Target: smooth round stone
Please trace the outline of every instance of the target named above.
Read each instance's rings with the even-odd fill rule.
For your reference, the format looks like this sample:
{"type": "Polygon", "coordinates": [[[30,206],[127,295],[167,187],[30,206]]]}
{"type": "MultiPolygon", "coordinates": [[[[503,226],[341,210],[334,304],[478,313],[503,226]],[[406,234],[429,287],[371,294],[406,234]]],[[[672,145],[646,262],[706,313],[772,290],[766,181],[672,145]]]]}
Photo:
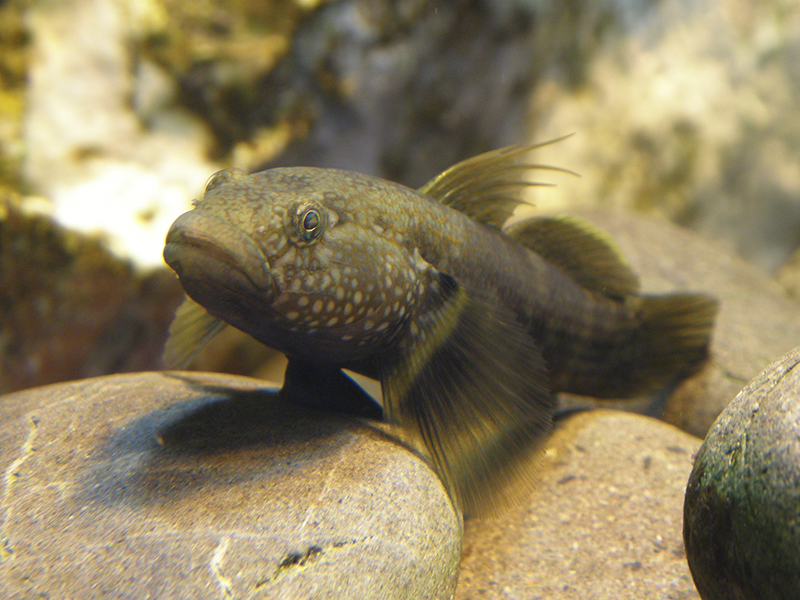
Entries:
{"type": "Polygon", "coordinates": [[[631,413],[601,409],[572,415],[563,420],[548,440],[539,481],[529,500],[494,519],[465,519],[464,554],[455,600],[524,599],[572,600],[640,600],[646,598],[698,599],[683,552],[681,533],[681,511],[686,479],[691,469],[691,458],[701,441],[659,420],[631,413]]]}
{"type": "Polygon", "coordinates": [[[0,398],[0,459],[4,476],[0,517],[0,597],[5,598],[331,598],[450,598],[455,586],[461,543],[461,522],[438,478],[419,458],[366,421],[289,406],[260,380],[195,373],[143,373],[111,376],[29,390],[0,398]]]}
{"type": "Polygon", "coordinates": [[[709,432],[697,456],[686,493],[684,512],[684,534],[690,567],[698,589],[705,600],[795,600],[800,597],[800,366],[800,347],[775,362],[744,388],[719,417],[709,432]]]}

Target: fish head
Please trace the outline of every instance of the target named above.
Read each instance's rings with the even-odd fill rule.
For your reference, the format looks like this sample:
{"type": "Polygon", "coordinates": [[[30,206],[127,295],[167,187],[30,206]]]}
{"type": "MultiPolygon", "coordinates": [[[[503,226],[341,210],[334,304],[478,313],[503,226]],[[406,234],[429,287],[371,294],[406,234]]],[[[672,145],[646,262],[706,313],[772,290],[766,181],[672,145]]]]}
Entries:
{"type": "Polygon", "coordinates": [[[390,224],[380,192],[380,180],[341,171],[309,168],[280,168],[249,175],[235,169],[221,171],[209,180],[202,200],[197,201],[194,209],[176,219],[169,232],[164,252],[165,261],[177,273],[187,294],[213,315],[288,355],[312,362],[342,363],[362,359],[388,345],[404,328],[419,305],[430,268],[411,247],[401,227],[390,224]]]}

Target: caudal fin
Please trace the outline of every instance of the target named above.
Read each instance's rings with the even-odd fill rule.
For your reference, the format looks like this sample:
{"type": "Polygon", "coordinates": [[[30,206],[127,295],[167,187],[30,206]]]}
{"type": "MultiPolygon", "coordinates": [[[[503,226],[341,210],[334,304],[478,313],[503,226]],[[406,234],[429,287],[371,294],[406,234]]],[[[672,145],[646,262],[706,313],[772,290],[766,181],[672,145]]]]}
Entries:
{"type": "Polygon", "coordinates": [[[640,361],[636,368],[638,380],[656,385],[675,377],[684,377],[696,372],[708,357],[710,341],[719,304],[715,298],[701,294],[680,293],[662,296],[643,296],[639,312],[643,347],[640,361]]]}

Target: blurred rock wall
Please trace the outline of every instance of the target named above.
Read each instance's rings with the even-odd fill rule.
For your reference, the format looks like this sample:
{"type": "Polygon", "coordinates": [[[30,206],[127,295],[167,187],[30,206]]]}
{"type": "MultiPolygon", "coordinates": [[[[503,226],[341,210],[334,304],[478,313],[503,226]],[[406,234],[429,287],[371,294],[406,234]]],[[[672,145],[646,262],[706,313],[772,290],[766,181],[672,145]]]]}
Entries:
{"type": "MultiPolygon", "coordinates": [[[[539,174],[557,187],[536,189],[533,199],[541,209],[596,205],[657,214],[690,227],[772,272],[800,245],[800,4],[779,0],[678,0],[557,2],[550,0],[276,0],[271,2],[148,0],[8,0],[0,5],[0,184],[24,218],[51,217],[53,224],[90,237],[115,259],[135,290],[154,268],[163,269],[161,251],[168,224],[192,205],[211,173],[228,165],[253,170],[267,166],[299,164],[342,167],[379,175],[416,186],[459,159],[505,144],[543,140],[575,132],[569,139],[538,151],[534,160],[575,170],[581,177],[539,174]]],[[[18,319],[18,303],[27,301],[8,273],[24,273],[34,259],[0,246],[4,318],[18,319]]],[[[103,367],[61,371],[44,366],[45,379],[18,379],[20,386],[103,371],[103,367]]],[[[0,322],[0,340],[37,331],[29,321],[0,322]]],[[[0,225],[19,236],[31,232],[8,221],[8,209],[0,213],[0,225]]],[[[53,262],[65,282],[73,272],[53,262]]],[[[29,346],[5,343],[4,352],[29,346]]],[[[35,236],[18,245],[40,244],[35,236]]],[[[155,355],[142,368],[158,364],[155,355]]]]}

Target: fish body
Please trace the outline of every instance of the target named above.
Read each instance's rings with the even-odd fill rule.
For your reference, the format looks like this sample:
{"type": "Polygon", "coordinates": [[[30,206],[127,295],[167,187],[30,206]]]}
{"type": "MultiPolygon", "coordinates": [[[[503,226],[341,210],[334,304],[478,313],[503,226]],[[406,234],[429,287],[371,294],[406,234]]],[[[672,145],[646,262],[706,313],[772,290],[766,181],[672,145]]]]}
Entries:
{"type": "Polygon", "coordinates": [[[173,363],[182,362],[225,322],[283,353],[310,378],[315,370],[347,368],[381,380],[387,417],[419,438],[453,497],[472,513],[487,505],[488,491],[525,477],[525,460],[535,452],[547,431],[554,406],[553,392],[564,391],[601,397],[623,397],[654,388],[679,373],[688,373],[705,359],[717,304],[711,297],[689,294],[649,297],[638,294],[638,280],[602,235],[586,224],[568,217],[527,219],[503,230],[502,225],[518,203],[525,168],[517,159],[531,148],[510,148],[482,155],[458,164],[418,190],[369,176],[338,170],[300,167],[274,169],[249,175],[234,169],[213,175],[195,209],[176,219],[168,234],[163,257],[178,275],[189,298],[175,320],[166,352],[173,363]]]}

